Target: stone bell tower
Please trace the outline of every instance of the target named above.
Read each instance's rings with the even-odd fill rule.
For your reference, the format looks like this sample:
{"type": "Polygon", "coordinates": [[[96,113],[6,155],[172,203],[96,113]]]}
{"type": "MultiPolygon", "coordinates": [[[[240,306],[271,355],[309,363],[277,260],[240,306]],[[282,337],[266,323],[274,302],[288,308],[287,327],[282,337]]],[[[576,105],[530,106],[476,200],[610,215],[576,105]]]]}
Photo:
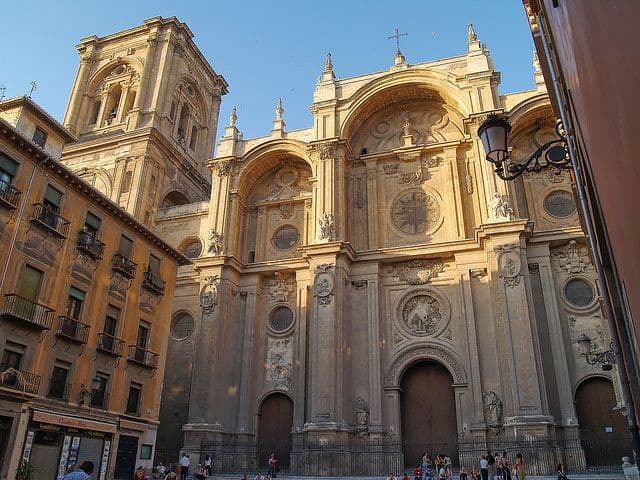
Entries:
{"type": "Polygon", "coordinates": [[[210,174],[206,165],[207,159],[213,155],[221,97],[227,93],[227,82],[215,72],[193,42],[193,35],[188,26],[175,18],[154,17],[144,21],[143,25],[103,37],[91,36],[83,39],[77,47],[80,63],[63,122],[78,138],[79,142],[67,146],[61,160],[135,217],[151,226],[158,208],[207,200],[210,192],[210,174]]]}

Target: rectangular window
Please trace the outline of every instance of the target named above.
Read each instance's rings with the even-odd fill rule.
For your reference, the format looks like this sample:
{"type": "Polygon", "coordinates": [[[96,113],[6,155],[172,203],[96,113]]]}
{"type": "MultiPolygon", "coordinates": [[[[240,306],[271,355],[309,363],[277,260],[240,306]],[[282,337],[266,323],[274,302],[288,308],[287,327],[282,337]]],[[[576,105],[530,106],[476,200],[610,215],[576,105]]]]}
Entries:
{"type": "Polygon", "coordinates": [[[33,302],[37,301],[41,286],[44,273],[41,271],[29,265],[26,264],[21,274],[18,286],[18,295],[33,302]]]}
{"type": "Polygon", "coordinates": [[[67,389],[67,380],[71,364],[67,362],[56,360],[52,372],[48,394],[49,398],[62,399],[65,397],[65,393],[67,389]]]}
{"type": "Polygon", "coordinates": [[[45,145],[47,140],[48,135],[46,131],[42,130],[40,127],[36,127],[34,133],[32,140],[34,143],[42,148],[44,148],[45,145]]]}
{"type": "Polygon", "coordinates": [[[100,347],[109,352],[113,352],[115,347],[115,338],[116,336],[118,323],[121,311],[116,307],[109,305],[107,308],[107,312],[103,329],[103,334],[100,347]]]}
{"type": "Polygon", "coordinates": [[[153,445],[148,444],[144,444],[141,446],[140,459],[145,460],[150,460],[152,457],[152,453],[153,445]]]}
{"type": "Polygon", "coordinates": [[[19,370],[21,369],[26,347],[22,345],[9,341],[7,341],[3,352],[2,359],[0,363],[0,370],[4,371],[9,368],[13,368],[19,370]]]}
{"type": "Polygon", "coordinates": [[[136,343],[135,356],[135,360],[144,363],[145,361],[145,351],[147,348],[149,342],[150,332],[150,324],[146,322],[142,321],[139,325],[138,334],[136,343]]]}
{"type": "Polygon", "coordinates": [[[6,189],[12,182],[17,172],[17,168],[19,164],[9,157],[2,153],[0,153],[0,190],[6,189]]]}
{"type": "Polygon", "coordinates": [[[87,212],[84,228],[86,232],[91,234],[95,238],[100,229],[101,225],[101,219],[95,215],[90,212],[87,212]]]}
{"type": "Polygon", "coordinates": [[[57,189],[50,185],[47,185],[47,188],[45,192],[43,203],[48,209],[56,213],[59,212],[63,194],[57,189]]]}
{"type": "Polygon", "coordinates": [[[125,258],[130,259],[132,253],[133,247],[133,241],[124,235],[121,235],[118,253],[125,258]]]}
{"type": "Polygon", "coordinates": [[[68,299],[66,309],[66,315],[71,318],[76,320],[80,318],[81,310],[85,297],[85,292],[82,291],[74,287],[70,287],[68,299]]]}
{"type": "Polygon", "coordinates": [[[126,409],[126,413],[136,415],[139,413],[139,405],[141,400],[142,390],[142,385],[134,382],[131,382],[130,386],[126,409]]]}
{"type": "Polygon", "coordinates": [[[153,275],[155,277],[160,278],[160,259],[151,253],[149,256],[149,270],[153,275]]]}
{"type": "Polygon", "coordinates": [[[90,404],[93,407],[102,408],[106,408],[106,396],[108,383],[109,379],[109,375],[100,373],[95,374],[95,379],[98,380],[93,386],[98,388],[92,388],[92,394],[90,404]]]}

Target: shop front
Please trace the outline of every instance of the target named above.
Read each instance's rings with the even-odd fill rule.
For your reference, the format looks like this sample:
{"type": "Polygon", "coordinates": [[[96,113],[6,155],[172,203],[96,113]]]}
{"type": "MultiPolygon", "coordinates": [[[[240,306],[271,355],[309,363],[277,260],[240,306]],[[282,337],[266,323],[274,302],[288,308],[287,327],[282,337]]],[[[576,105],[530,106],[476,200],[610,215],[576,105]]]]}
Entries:
{"type": "Polygon", "coordinates": [[[23,450],[22,459],[30,462],[36,468],[32,480],[60,480],[70,466],[87,461],[93,462],[95,468],[91,478],[95,480],[106,480],[108,466],[113,438],[116,428],[115,424],[69,416],[49,413],[35,410],[30,421],[23,450]]]}

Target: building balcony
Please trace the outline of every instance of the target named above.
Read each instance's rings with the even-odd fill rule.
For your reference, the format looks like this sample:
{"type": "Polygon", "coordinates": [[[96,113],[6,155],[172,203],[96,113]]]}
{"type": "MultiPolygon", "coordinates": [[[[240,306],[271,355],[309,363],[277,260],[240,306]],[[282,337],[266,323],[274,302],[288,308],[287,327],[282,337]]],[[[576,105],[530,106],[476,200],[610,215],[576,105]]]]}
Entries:
{"type": "Polygon", "coordinates": [[[142,286],[153,293],[157,295],[164,295],[165,283],[159,275],[155,274],[151,271],[147,270],[144,274],[142,286]]]}
{"type": "Polygon", "coordinates": [[[105,243],[95,238],[95,234],[84,230],[79,230],[78,240],[76,246],[78,250],[88,255],[92,258],[96,260],[102,259],[105,247],[105,243]]]}
{"type": "Polygon", "coordinates": [[[29,372],[17,369],[7,364],[0,364],[0,388],[4,388],[26,393],[37,395],[41,379],[39,375],[29,372]]]}
{"type": "Polygon", "coordinates": [[[54,314],[54,310],[44,305],[39,304],[15,294],[6,294],[4,304],[0,312],[0,316],[4,319],[15,321],[32,328],[43,330],[47,330],[51,329],[54,314]]]}
{"type": "Polygon", "coordinates": [[[129,345],[128,349],[128,353],[127,360],[134,363],[153,369],[157,368],[158,360],[159,355],[136,345],[129,345]]]}
{"type": "Polygon", "coordinates": [[[119,357],[122,356],[123,351],[124,347],[124,341],[111,335],[104,333],[100,333],[98,336],[98,341],[97,350],[103,353],[119,357]]]}
{"type": "Polygon", "coordinates": [[[136,270],[137,264],[131,260],[116,252],[112,260],[112,270],[118,273],[127,278],[131,279],[135,277],[136,270]]]}
{"type": "Polygon", "coordinates": [[[56,212],[50,209],[43,204],[37,203],[34,207],[30,220],[34,224],[39,226],[47,230],[60,238],[67,238],[70,225],[70,222],[61,216],[56,212]]]}
{"type": "Polygon", "coordinates": [[[82,344],[86,344],[87,342],[90,325],[86,324],[67,316],[59,316],[58,326],[56,331],[56,335],[72,342],[82,344]]]}
{"type": "Polygon", "coordinates": [[[0,204],[10,209],[16,209],[21,195],[21,191],[14,187],[8,182],[4,180],[0,179],[0,204]]]}

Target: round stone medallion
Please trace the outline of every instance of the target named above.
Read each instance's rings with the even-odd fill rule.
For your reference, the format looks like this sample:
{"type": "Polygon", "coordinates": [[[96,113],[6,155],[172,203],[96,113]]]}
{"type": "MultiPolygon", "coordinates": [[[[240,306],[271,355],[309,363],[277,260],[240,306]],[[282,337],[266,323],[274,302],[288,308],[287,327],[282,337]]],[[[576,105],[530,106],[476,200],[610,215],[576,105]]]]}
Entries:
{"type": "Polygon", "coordinates": [[[440,209],[437,200],[432,196],[422,191],[408,191],[397,198],[392,207],[391,214],[391,219],[393,224],[397,229],[406,234],[413,235],[422,234],[435,228],[438,219],[440,215],[440,209]]]}
{"type": "Polygon", "coordinates": [[[563,290],[564,297],[569,304],[576,308],[583,309],[592,305],[596,298],[595,290],[592,284],[583,278],[575,277],[568,280],[565,284],[563,290]]]}
{"type": "Polygon", "coordinates": [[[288,250],[295,246],[298,242],[300,237],[298,230],[294,226],[290,225],[284,225],[277,229],[274,233],[272,239],[273,244],[277,249],[282,250],[288,250]]]}
{"type": "Polygon", "coordinates": [[[565,218],[574,214],[576,210],[576,206],[572,193],[565,190],[556,190],[547,195],[544,200],[544,209],[551,215],[558,218],[565,218]]]}
{"type": "Polygon", "coordinates": [[[450,315],[450,307],[447,299],[433,289],[423,290],[425,289],[411,292],[404,296],[398,305],[398,316],[400,326],[408,333],[413,336],[436,336],[442,333],[447,327],[450,315]]]}

